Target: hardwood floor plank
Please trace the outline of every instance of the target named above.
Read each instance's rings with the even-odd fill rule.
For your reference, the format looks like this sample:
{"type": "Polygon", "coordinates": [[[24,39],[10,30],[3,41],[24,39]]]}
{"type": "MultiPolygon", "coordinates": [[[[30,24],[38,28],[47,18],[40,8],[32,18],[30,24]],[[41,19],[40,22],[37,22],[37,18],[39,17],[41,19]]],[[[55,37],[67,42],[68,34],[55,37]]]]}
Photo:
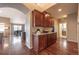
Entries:
{"type": "Polygon", "coordinates": [[[15,39],[14,40],[13,39],[10,39],[8,38],[8,39],[5,39],[3,40],[3,44],[0,44],[0,55],[78,55],[78,44],[73,42],[70,42],[65,39],[61,39],[56,42],[56,43],[43,50],[39,54],[35,54],[33,50],[28,49],[25,44],[25,42],[21,41],[21,39],[18,38],[16,38],[16,40],[15,39]],[[15,41],[14,40],[15,40],[15,41]]]}

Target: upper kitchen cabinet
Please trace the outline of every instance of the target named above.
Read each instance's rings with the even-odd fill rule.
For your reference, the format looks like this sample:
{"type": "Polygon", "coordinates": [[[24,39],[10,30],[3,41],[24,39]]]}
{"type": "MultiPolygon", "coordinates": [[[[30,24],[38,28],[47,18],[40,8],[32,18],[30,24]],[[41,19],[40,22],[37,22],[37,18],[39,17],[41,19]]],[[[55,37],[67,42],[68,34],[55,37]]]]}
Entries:
{"type": "Polygon", "coordinates": [[[54,21],[52,20],[51,15],[50,16],[47,12],[43,12],[44,16],[44,21],[43,19],[44,23],[44,27],[52,27],[54,25],[54,21]]]}
{"type": "Polygon", "coordinates": [[[50,15],[46,12],[40,12],[36,10],[32,11],[32,20],[33,22],[32,23],[33,27],[52,27],[54,25],[54,21],[52,20],[50,15]]]}
{"type": "Polygon", "coordinates": [[[33,11],[32,12],[32,20],[33,22],[32,23],[33,27],[42,27],[43,25],[42,21],[43,23],[43,14],[40,12],[36,10],[35,10],[33,11]]]}

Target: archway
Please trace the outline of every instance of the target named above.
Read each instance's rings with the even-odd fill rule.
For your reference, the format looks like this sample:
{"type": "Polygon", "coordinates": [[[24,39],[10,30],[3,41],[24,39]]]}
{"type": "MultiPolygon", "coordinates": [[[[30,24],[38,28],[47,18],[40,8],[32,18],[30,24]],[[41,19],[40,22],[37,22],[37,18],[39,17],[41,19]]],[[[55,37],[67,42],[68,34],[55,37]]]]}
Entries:
{"type": "MultiPolygon", "coordinates": [[[[0,8],[0,17],[5,18],[6,18],[10,19],[9,25],[14,24],[24,24],[25,26],[26,20],[26,15],[20,11],[14,8],[8,7],[2,7],[4,8],[0,8]]],[[[14,50],[18,49],[19,51],[19,48],[22,48],[20,44],[16,43],[19,42],[21,42],[19,38],[15,38],[15,36],[13,39],[12,35],[10,38],[4,38],[6,39],[4,44],[4,42],[2,42],[2,46],[4,46],[2,48],[6,50],[7,48],[8,50],[8,51],[12,48],[16,49],[14,50]],[[9,41],[9,39],[10,39],[10,40],[9,41]]],[[[12,27],[11,30],[12,32],[12,27]]],[[[3,20],[3,19],[2,18],[2,20],[3,20]]],[[[5,20],[6,20],[7,19],[5,19],[5,20]]],[[[11,34],[10,33],[10,35],[11,35],[11,34]]]]}

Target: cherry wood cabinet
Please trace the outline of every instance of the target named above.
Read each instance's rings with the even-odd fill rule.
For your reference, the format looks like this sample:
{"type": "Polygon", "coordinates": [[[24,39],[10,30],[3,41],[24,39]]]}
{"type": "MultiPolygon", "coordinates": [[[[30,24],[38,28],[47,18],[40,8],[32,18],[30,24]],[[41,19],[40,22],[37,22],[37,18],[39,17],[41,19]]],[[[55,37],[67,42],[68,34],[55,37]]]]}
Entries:
{"type": "Polygon", "coordinates": [[[54,25],[54,21],[51,19],[50,15],[46,12],[40,12],[36,10],[32,11],[32,25],[35,27],[52,27],[54,25]]]}
{"type": "Polygon", "coordinates": [[[55,43],[57,39],[57,34],[55,33],[53,34],[51,34],[47,35],[47,47],[50,46],[50,45],[55,43]]]}
{"type": "Polygon", "coordinates": [[[46,47],[46,42],[47,40],[45,35],[40,35],[39,38],[39,51],[40,51],[46,47]]]}
{"type": "Polygon", "coordinates": [[[40,12],[36,10],[35,10],[33,11],[32,12],[32,25],[35,27],[42,27],[43,26],[42,21],[43,23],[43,14],[40,12]]]}
{"type": "Polygon", "coordinates": [[[51,14],[50,16],[47,12],[43,12],[44,16],[44,27],[50,27],[54,26],[54,22],[51,18],[51,14]]]}
{"type": "Polygon", "coordinates": [[[37,36],[38,35],[33,35],[33,49],[35,53],[37,53],[44,49],[46,46],[46,40],[47,42],[46,37],[45,35],[41,35],[37,36]]]}
{"type": "Polygon", "coordinates": [[[57,34],[56,33],[52,33],[50,34],[39,35],[37,36],[38,35],[33,35],[33,49],[36,54],[37,54],[44,49],[55,43],[57,39],[57,34]]]}

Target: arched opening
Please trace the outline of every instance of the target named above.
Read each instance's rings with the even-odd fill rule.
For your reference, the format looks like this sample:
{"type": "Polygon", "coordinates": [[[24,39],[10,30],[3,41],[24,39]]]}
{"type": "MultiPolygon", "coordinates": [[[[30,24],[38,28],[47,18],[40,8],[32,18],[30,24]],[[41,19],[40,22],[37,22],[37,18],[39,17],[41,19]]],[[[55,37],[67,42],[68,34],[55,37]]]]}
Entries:
{"type": "MultiPolygon", "coordinates": [[[[26,21],[29,24],[27,20],[28,20],[27,15],[25,15],[23,12],[19,11],[18,9],[12,8],[11,7],[2,7],[2,8],[0,8],[0,28],[2,29],[0,30],[0,34],[2,34],[2,36],[0,35],[1,37],[4,37],[4,32],[5,32],[5,29],[7,33],[9,33],[9,34],[5,34],[5,36],[7,36],[7,37],[6,37],[2,39],[2,43],[1,44],[2,44],[2,49],[5,49],[5,50],[10,51],[11,49],[13,49],[13,51],[17,51],[18,50],[18,54],[21,49],[24,49],[22,48],[23,47],[22,44],[24,44],[25,46],[27,46],[26,39],[26,38],[24,43],[22,43],[22,36],[25,31],[25,34],[26,34],[26,30],[27,30],[27,28],[30,28],[30,25],[29,26],[28,25],[26,25],[26,21]],[[1,22],[1,21],[3,21],[1,22]],[[15,36],[17,36],[15,37],[15,36]],[[7,24],[8,24],[8,25],[7,24]],[[6,25],[7,25],[7,26],[6,25]],[[28,26],[28,27],[27,26],[28,26]],[[8,36],[7,35],[8,35],[8,36]]],[[[29,40],[30,38],[29,38],[30,36],[29,36],[30,34],[29,34],[30,32],[27,33],[27,34],[29,34],[29,35],[27,36],[27,39],[29,40]]],[[[25,37],[26,37],[26,36],[25,37]]]]}

